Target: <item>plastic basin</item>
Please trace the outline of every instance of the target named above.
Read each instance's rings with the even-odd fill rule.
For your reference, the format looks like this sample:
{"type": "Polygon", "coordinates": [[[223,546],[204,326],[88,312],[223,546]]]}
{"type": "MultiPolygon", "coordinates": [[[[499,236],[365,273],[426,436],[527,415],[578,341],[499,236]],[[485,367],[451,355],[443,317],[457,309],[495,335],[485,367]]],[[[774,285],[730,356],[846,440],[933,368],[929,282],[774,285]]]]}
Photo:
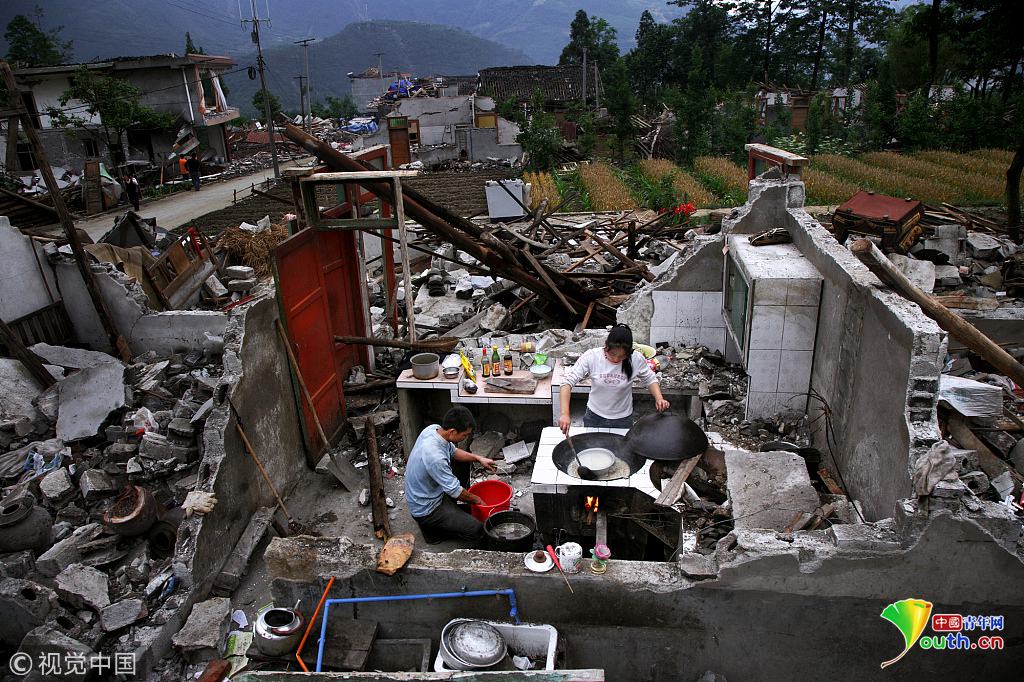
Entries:
{"type": "Polygon", "coordinates": [[[471,514],[478,520],[483,522],[493,513],[509,509],[514,490],[512,486],[502,481],[494,479],[488,479],[472,485],[468,490],[482,499],[484,504],[476,505],[470,505],[471,514]]]}

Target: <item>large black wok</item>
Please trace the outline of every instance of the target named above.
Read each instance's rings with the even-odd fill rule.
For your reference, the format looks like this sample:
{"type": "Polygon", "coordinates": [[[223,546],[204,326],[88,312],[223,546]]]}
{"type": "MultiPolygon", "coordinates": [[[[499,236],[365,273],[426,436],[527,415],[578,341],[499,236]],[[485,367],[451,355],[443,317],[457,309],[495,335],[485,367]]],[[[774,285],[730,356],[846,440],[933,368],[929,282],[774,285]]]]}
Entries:
{"type": "Polygon", "coordinates": [[[666,461],[686,460],[703,454],[709,448],[709,440],[702,430],[686,416],[666,412],[646,415],[638,420],[625,436],[625,444],[633,454],[641,458],[666,461]]]}
{"type": "MultiPolygon", "coordinates": [[[[590,432],[572,436],[572,443],[578,453],[590,448],[606,448],[615,454],[617,458],[627,464],[629,473],[618,477],[623,478],[635,473],[644,466],[644,459],[630,451],[623,436],[618,434],[605,432],[590,432]]],[[[564,440],[553,449],[552,458],[555,465],[561,472],[570,473],[569,467],[571,463],[575,463],[574,454],[567,441],[564,440]]],[[[602,475],[599,480],[613,480],[602,475]]]]}

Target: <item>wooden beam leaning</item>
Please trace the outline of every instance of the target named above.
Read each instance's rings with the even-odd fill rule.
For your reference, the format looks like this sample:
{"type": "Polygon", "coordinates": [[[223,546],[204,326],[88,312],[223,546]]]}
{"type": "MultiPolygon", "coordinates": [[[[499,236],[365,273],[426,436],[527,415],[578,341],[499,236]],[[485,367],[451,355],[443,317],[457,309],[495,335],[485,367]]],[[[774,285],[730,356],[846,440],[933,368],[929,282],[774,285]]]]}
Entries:
{"type": "Polygon", "coordinates": [[[1024,385],[1024,367],[1008,353],[959,315],[951,311],[940,303],[931,295],[918,288],[898,270],[869,239],[859,239],[851,246],[851,250],[862,263],[885,284],[904,297],[918,304],[927,316],[937,322],[939,326],[968,348],[979,355],[1012,380],[1019,385],[1024,385]]]}

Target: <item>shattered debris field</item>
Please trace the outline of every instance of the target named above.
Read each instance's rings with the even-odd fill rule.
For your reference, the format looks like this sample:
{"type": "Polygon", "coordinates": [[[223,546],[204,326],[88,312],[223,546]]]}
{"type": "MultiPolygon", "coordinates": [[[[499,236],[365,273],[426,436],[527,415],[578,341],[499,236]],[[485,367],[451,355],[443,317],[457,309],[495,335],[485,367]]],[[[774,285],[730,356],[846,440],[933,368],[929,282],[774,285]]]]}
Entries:
{"type": "Polygon", "coordinates": [[[1001,213],[964,205],[993,194],[987,176],[963,173],[989,156],[932,153],[808,159],[760,144],[748,150],[775,164],[756,178],[726,159],[700,158],[686,174],[664,159],[629,168],[590,163],[556,177],[526,174],[536,190],[530,206],[505,183],[523,169],[507,167],[433,173],[412,169],[366,171],[382,148],[351,152],[289,123],[282,134],[310,157],[274,182],[241,191],[232,204],[171,230],[131,210],[111,217],[110,230],[92,245],[57,228],[43,235],[0,217],[3,288],[3,347],[0,363],[0,655],[120,657],[125,679],[301,680],[329,671],[378,680],[432,679],[464,667],[468,679],[677,680],[868,678],[901,650],[902,638],[878,616],[910,608],[989,619],[960,636],[992,646],[952,658],[914,649],[897,664],[908,677],[1014,673],[1024,635],[1024,599],[1009,586],[1024,581],[1021,505],[1024,464],[1024,257],[1001,213]],[[468,641],[496,646],[476,669],[453,652],[468,641]],[[943,189],[924,202],[858,189],[943,189]],[[828,191],[842,206],[815,218],[802,205],[828,191]],[[673,207],[643,203],[666,185],[690,199],[673,207]],[[403,184],[403,212],[392,212],[394,180],[403,184]],[[696,205],[728,206],[695,220],[696,205]],[[764,655],[748,656],[752,636],[764,655]]]}

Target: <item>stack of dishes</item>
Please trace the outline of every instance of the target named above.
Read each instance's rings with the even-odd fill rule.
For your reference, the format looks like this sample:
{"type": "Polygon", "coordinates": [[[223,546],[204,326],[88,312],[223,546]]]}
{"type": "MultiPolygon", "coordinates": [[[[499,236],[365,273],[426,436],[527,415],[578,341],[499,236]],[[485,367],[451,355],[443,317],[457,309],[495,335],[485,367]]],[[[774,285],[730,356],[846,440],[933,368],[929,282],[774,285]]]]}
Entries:
{"type": "Polygon", "coordinates": [[[507,653],[507,646],[500,632],[488,623],[471,619],[455,619],[448,623],[441,632],[440,652],[443,659],[449,667],[459,670],[480,670],[492,667],[504,659],[507,653]]]}

